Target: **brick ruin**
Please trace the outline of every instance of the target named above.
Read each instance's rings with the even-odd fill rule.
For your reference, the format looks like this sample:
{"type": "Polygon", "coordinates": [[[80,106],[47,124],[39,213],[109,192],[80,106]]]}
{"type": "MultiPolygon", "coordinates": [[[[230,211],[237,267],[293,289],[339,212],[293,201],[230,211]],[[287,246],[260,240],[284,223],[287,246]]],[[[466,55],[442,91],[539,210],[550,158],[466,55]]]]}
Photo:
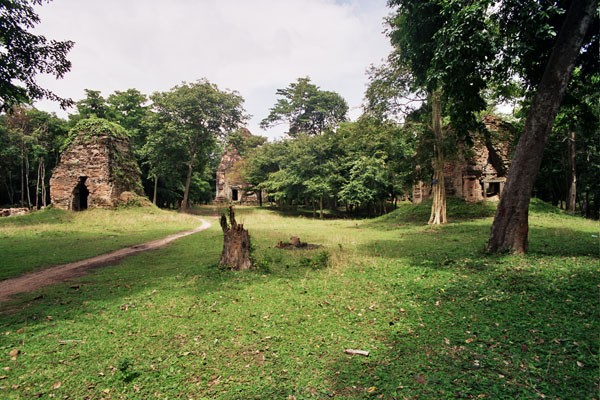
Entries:
{"type": "Polygon", "coordinates": [[[215,201],[219,203],[229,203],[236,202],[242,204],[258,204],[259,200],[256,192],[251,190],[251,185],[245,182],[243,178],[240,170],[243,164],[243,160],[238,151],[235,147],[229,146],[224,153],[222,157],[216,173],[216,196],[215,201]]]}
{"type": "Polygon", "coordinates": [[[126,191],[139,195],[143,194],[140,176],[140,170],[133,155],[127,134],[123,128],[118,125],[102,119],[94,118],[80,121],[71,131],[69,138],[70,142],[61,154],[59,163],[53,172],[50,181],[51,202],[55,207],[68,210],[79,211],[89,208],[112,208],[119,204],[120,199],[126,191]]]}
{"type": "MultiPolygon", "coordinates": [[[[474,144],[470,149],[464,146],[457,159],[445,162],[444,168],[446,195],[464,198],[466,202],[498,201],[504,186],[510,163],[510,145],[513,133],[510,125],[493,116],[484,116],[483,122],[489,134],[476,133],[472,135],[474,144]]],[[[431,190],[430,184],[423,182],[418,182],[413,188],[413,203],[419,203],[430,196],[431,190]]]]}

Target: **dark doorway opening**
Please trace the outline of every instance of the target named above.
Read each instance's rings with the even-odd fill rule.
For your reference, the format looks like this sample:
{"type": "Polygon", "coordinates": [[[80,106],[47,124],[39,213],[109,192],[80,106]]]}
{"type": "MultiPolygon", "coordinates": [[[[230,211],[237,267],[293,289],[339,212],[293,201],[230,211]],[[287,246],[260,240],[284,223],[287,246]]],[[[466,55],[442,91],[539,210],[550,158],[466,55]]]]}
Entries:
{"type": "Polygon", "coordinates": [[[238,201],[238,190],[236,189],[232,189],[232,201],[238,201]]]}
{"type": "Polygon", "coordinates": [[[72,211],[80,211],[88,209],[88,201],[89,191],[85,184],[86,180],[87,180],[87,176],[80,176],[77,184],[73,190],[72,211]]]}
{"type": "Polygon", "coordinates": [[[492,197],[500,194],[500,182],[490,182],[488,185],[487,190],[486,197],[492,197]]]}

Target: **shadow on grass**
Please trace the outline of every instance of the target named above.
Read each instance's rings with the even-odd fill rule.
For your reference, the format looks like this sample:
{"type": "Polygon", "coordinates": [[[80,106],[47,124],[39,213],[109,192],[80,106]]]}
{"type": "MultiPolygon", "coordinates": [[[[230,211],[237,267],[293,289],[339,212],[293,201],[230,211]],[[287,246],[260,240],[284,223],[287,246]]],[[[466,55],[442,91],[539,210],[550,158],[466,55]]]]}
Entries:
{"type": "Polygon", "coordinates": [[[598,391],[598,331],[600,327],[594,311],[597,307],[597,272],[593,268],[570,271],[567,267],[558,274],[541,270],[528,271],[499,267],[489,267],[485,273],[476,275],[457,271],[444,276],[440,271],[438,285],[430,287],[425,280],[397,286],[390,282],[391,302],[406,303],[409,298],[415,305],[399,313],[389,321],[383,321],[381,329],[385,344],[367,358],[345,356],[331,369],[335,371],[334,397],[347,398],[519,398],[593,398],[598,391]]]}
{"type": "MultiPolygon", "coordinates": [[[[424,263],[431,266],[438,265],[443,267],[456,258],[469,257],[481,257],[493,259],[503,255],[487,255],[485,252],[490,231],[491,221],[487,220],[472,221],[435,227],[424,226],[417,230],[400,232],[397,239],[381,240],[374,240],[359,246],[359,250],[373,256],[389,258],[411,258],[413,264],[420,265],[424,263]]],[[[529,239],[530,243],[528,257],[543,256],[576,257],[580,256],[600,258],[600,243],[598,237],[588,231],[562,227],[530,227],[529,239]]]]}

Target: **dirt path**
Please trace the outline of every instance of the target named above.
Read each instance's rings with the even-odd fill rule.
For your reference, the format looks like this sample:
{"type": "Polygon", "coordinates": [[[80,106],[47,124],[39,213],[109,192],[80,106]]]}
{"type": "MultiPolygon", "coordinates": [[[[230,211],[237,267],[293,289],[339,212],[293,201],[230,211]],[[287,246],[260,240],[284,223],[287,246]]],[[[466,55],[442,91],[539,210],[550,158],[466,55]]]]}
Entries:
{"type": "Polygon", "coordinates": [[[181,232],[170,235],[164,238],[132,246],[76,262],[60,265],[35,272],[26,274],[22,276],[5,280],[0,282],[0,302],[7,301],[16,294],[26,292],[30,292],[45,286],[66,281],[74,277],[78,277],[83,275],[90,269],[111,265],[127,257],[141,252],[160,248],[173,241],[186,236],[208,229],[211,225],[207,220],[200,219],[201,225],[195,229],[181,232]]]}

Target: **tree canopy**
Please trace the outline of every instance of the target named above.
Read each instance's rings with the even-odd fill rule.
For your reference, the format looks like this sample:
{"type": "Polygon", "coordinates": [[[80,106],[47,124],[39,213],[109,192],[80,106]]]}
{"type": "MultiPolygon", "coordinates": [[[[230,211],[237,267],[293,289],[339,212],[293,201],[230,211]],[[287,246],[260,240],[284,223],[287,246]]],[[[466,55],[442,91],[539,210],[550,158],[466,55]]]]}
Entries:
{"type": "Polygon", "coordinates": [[[275,92],[280,97],[266,118],[261,121],[261,128],[273,127],[281,123],[289,124],[288,136],[295,137],[301,133],[314,134],[319,134],[328,129],[333,129],[347,119],[348,106],[345,100],[336,92],[322,90],[311,82],[310,78],[304,76],[283,89],[279,89],[275,92]]]}
{"type": "Polygon", "coordinates": [[[6,111],[13,105],[44,98],[59,102],[62,108],[66,108],[72,104],[72,100],[62,98],[51,91],[43,88],[36,82],[36,74],[49,74],[61,79],[70,70],[71,64],[66,56],[75,43],[71,41],[49,41],[45,36],[33,34],[31,30],[41,21],[34,10],[33,5],[41,5],[43,0],[5,0],[0,3],[0,111],[6,111]]]}
{"type": "Polygon", "coordinates": [[[161,154],[185,164],[187,172],[182,202],[182,208],[186,208],[188,204],[190,189],[194,171],[204,172],[214,148],[218,137],[222,137],[229,132],[238,128],[247,118],[243,105],[243,98],[235,92],[221,90],[214,84],[205,79],[190,83],[183,83],[166,92],[155,93],[151,96],[152,104],[152,111],[150,123],[152,128],[149,134],[147,153],[153,155],[150,164],[154,174],[158,176],[160,163],[156,163],[160,158],[161,154]],[[169,150],[170,154],[166,154],[165,150],[169,150]]]}

